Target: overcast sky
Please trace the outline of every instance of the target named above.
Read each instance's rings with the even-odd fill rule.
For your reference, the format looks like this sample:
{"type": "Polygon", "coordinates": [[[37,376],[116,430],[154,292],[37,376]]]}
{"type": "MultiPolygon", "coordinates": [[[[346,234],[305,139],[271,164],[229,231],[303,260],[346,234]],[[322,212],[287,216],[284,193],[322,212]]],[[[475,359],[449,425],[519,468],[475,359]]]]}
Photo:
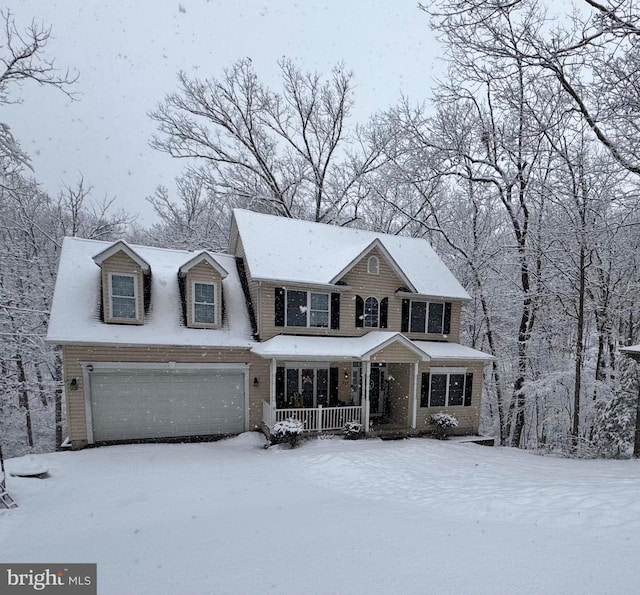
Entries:
{"type": "Polygon", "coordinates": [[[282,55],[292,59],[303,69],[329,73],[332,66],[341,61],[356,74],[355,121],[365,121],[370,114],[392,105],[403,93],[416,102],[428,98],[434,77],[442,73],[439,51],[425,14],[418,10],[416,0],[328,0],[314,3],[303,0],[108,0],[14,0],[9,4],[18,24],[26,26],[34,18],[52,28],[52,38],[46,52],[61,67],[79,71],[79,81],[74,87],[78,101],[71,101],[56,91],[27,84],[20,90],[24,103],[4,107],[0,119],[10,125],[25,151],[31,155],[36,177],[47,191],[56,196],[63,183],[73,185],[81,174],[94,188],[94,198],[115,197],[118,206],[141,214],[140,223],[147,225],[154,219],[145,200],[159,183],[170,187],[185,164],[151,149],[148,143],[156,128],[147,115],[166,94],[176,89],[176,73],[181,69],[194,76],[218,77],[226,66],[243,57],[250,57],[262,79],[276,83],[277,61],[282,55]]]}

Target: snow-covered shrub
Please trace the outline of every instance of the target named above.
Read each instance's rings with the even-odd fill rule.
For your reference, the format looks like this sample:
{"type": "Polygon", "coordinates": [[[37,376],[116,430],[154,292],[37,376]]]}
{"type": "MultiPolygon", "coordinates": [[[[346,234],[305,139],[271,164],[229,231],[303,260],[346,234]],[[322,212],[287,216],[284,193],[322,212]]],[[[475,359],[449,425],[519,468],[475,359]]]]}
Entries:
{"type": "Polygon", "coordinates": [[[349,421],[351,422],[346,422],[342,429],[345,439],[355,440],[360,438],[363,434],[364,429],[363,425],[359,422],[355,421],[349,421]]]}
{"type": "Polygon", "coordinates": [[[293,448],[296,446],[304,431],[304,423],[297,419],[291,417],[287,419],[276,423],[271,431],[270,442],[272,444],[288,443],[293,448]]]}
{"type": "Polygon", "coordinates": [[[435,437],[442,440],[447,438],[451,431],[458,427],[458,420],[454,415],[441,412],[430,415],[430,423],[434,428],[434,433],[435,437]]]}

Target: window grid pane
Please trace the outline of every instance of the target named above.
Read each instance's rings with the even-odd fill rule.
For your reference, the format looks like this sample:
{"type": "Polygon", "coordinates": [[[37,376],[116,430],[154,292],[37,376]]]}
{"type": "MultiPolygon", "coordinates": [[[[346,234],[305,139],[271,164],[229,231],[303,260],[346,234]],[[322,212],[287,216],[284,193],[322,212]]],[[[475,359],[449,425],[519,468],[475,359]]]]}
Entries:
{"type": "Polygon", "coordinates": [[[464,386],[465,378],[464,374],[449,374],[448,406],[459,406],[463,405],[464,399],[464,386]]]}
{"type": "Polygon", "coordinates": [[[427,303],[426,302],[412,301],[411,304],[410,331],[411,332],[425,333],[427,303]]]}
{"type": "Polygon", "coordinates": [[[112,296],[112,318],[135,319],[136,315],[135,298],[112,296]]]}
{"type": "Polygon", "coordinates": [[[312,327],[328,328],[329,324],[329,294],[324,294],[310,293],[310,307],[311,305],[309,320],[309,326],[312,327]]]}
{"type": "Polygon", "coordinates": [[[215,284],[211,283],[199,283],[195,282],[193,286],[193,318],[195,323],[208,324],[215,324],[216,320],[215,297],[215,284]]]}
{"type": "Polygon", "coordinates": [[[199,303],[213,304],[215,300],[215,285],[207,283],[195,283],[194,292],[194,302],[199,303]]]}
{"type": "Polygon", "coordinates": [[[371,297],[366,299],[365,303],[364,314],[364,327],[373,328],[377,328],[379,325],[379,307],[378,300],[375,298],[371,297]]]}
{"type": "Polygon", "coordinates": [[[127,275],[112,275],[111,279],[112,295],[122,297],[135,297],[135,286],[134,277],[127,275]]]}
{"type": "Polygon", "coordinates": [[[428,329],[427,333],[442,334],[443,330],[443,326],[444,304],[440,303],[429,303],[428,329]]]}
{"type": "Polygon", "coordinates": [[[215,306],[212,304],[200,304],[196,303],[194,306],[194,322],[198,323],[211,324],[215,324],[215,306]]]}
{"type": "Polygon", "coordinates": [[[292,290],[287,292],[287,326],[303,327],[307,326],[307,292],[303,291],[292,290]]]}
{"type": "Polygon", "coordinates": [[[447,381],[447,374],[431,374],[430,398],[429,402],[431,407],[445,406],[446,401],[447,381]]]}
{"type": "Polygon", "coordinates": [[[135,279],[133,275],[121,275],[113,274],[111,277],[111,315],[113,318],[128,319],[136,319],[135,279]]]}

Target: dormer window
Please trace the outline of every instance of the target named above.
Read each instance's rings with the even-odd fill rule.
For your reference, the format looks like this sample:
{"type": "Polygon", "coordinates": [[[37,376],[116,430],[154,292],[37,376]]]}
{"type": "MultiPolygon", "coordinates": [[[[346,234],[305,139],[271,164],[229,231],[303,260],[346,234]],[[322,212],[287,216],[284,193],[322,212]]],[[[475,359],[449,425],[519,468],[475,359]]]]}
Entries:
{"type": "Polygon", "coordinates": [[[368,274],[375,275],[379,275],[379,258],[376,256],[370,256],[367,262],[367,270],[368,274]]]}
{"type": "Polygon", "coordinates": [[[93,261],[101,268],[102,303],[101,312],[104,323],[142,325],[151,299],[150,291],[151,285],[151,269],[148,263],[130,246],[122,240],[118,240],[101,252],[93,257],[93,261]]]}
{"type": "Polygon", "coordinates": [[[137,309],[137,280],[136,275],[111,273],[109,277],[110,281],[110,307],[111,305],[110,317],[114,319],[121,319],[134,320],[138,318],[137,309]]]}
{"type": "Polygon", "coordinates": [[[194,323],[208,325],[216,325],[216,305],[215,301],[216,291],[216,283],[193,282],[193,319],[194,323]]]}
{"type": "Polygon", "coordinates": [[[186,326],[192,328],[200,328],[204,329],[219,328],[222,324],[222,303],[223,281],[228,275],[227,271],[223,268],[212,254],[204,251],[194,256],[179,269],[180,288],[186,315],[186,326]]]}

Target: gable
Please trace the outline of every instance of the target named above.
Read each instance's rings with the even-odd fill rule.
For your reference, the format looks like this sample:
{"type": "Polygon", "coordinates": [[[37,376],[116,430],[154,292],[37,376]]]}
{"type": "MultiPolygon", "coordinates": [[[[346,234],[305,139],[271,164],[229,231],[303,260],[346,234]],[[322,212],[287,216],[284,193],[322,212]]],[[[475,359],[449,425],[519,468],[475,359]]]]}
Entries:
{"type": "Polygon", "coordinates": [[[417,353],[398,341],[397,341],[371,354],[370,359],[371,362],[382,362],[405,363],[414,363],[423,359],[417,353]]]}
{"type": "Polygon", "coordinates": [[[400,277],[395,266],[390,263],[386,255],[377,246],[360,255],[359,259],[354,263],[348,269],[336,282],[345,284],[352,288],[354,292],[365,297],[370,294],[384,296],[392,295],[400,288],[406,286],[406,280],[400,277]],[[369,257],[378,257],[379,269],[378,274],[373,274],[368,271],[369,257]]]}
{"type": "Polygon", "coordinates": [[[120,254],[124,254],[138,266],[143,272],[147,272],[150,268],[148,262],[143,258],[124,241],[122,240],[118,240],[99,253],[93,256],[93,260],[98,266],[102,266],[106,261],[110,261],[113,257],[120,254]]]}
{"type": "MultiPolygon", "coordinates": [[[[189,274],[193,269],[204,265],[209,268],[205,269],[215,271],[215,276],[221,279],[226,277],[228,273],[208,252],[203,251],[180,267],[180,274],[189,274]]],[[[203,274],[207,274],[203,268],[203,274]]]]}
{"type": "Polygon", "coordinates": [[[100,265],[105,270],[121,272],[137,273],[142,272],[142,270],[138,263],[125,252],[121,250],[119,250],[103,260],[100,265]]]}

